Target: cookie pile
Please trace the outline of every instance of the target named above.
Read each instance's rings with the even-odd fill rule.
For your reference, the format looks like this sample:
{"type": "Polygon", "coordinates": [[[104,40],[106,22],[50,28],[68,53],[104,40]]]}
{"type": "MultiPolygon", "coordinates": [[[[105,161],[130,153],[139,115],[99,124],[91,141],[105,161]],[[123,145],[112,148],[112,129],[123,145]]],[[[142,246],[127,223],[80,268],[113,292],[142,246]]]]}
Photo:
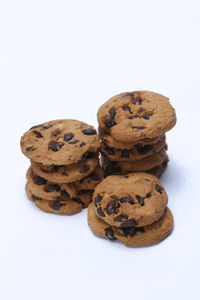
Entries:
{"type": "Polygon", "coordinates": [[[127,246],[148,246],[159,242],[169,235],[173,228],[173,217],[171,212],[167,207],[168,197],[163,187],[160,182],[155,176],[145,173],[131,173],[127,175],[119,175],[109,176],[100,183],[95,189],[93,196],[93,201],[88,208],[88,224],[95,235],[102,237],[106,237],[111,240],[119,240],[127,246]]]}
{"type": "Polygon", "coordinates": [[[105,176],[113,174],[125,174],[129,172],[148,172],[158,177],[163,173],[167,166],[168,161],[168,157],[166,153],[167,147],[165,133],[175,125],[176,121],[176,116],[175,111],[169,102],[169,99],[157,93],[146,91],[136,91],[138,92],[122,93],[113,97],[103,104],[98,111],[98,115],[99,130],[101,141],[100,152],[101,150],[101,161],[105,176]]]}
{"type": "Polygon", "coordinates": [[[98,153],[100,145],[99,136],[93,127],[85,123],[75,120],[57,120],[34,126],[21,137],[21,147],[22,151],[31,161],[31,165],[28,170],[27,177],[26,191],[29,198],[43,211],[61,214],[71,215],[76,213],[88,206],[92,199],[92,195],[94,188],[102,179],[102,171],[99,165],[98,158],[98,153]]]}

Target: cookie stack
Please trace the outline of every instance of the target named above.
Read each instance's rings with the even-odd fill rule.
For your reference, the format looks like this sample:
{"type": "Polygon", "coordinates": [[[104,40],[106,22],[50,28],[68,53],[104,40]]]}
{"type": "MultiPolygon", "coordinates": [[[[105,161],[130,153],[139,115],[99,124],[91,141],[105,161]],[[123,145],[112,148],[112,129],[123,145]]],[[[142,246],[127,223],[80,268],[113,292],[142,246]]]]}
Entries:
{"type": "Polygon", "coordinates": [[[147,172],[159,177],[167,167],[168,157],[166,153],[167,147],[165,133],[175,125],[176,121],[176,116],[175,111],[169,102],[169,99],[159,94],[147,91],[136,91],[138,92],[122,93],[113,97],[106,102],[99,108],[98,113],[99,130],[101,141],[100,152],[101,150],[101,163],[104,170],[104,176],[115,174],[125,174],[131,172],[147,172]]]}
{"type": "Polygon", "coordinates": [[[21,147],[22,151],[31,161],[31,165],[27,173],[27,178],[26,191],[29,198],[43,211],[69,215],[75,214],[87,206],[91,201],[94,188],[102,179],[102,171],[98,162],[98,153],[100,145],[99,136],[93,127],[85,123],[75,120],[57,120],[34,126],[21,137],[21,147]]]}
{"type": "Polygon", "coordinates": [[[111,240],[119,240],[127,246],[146,246],[158,243],[169,235],[173,228],[173,215],[167,207],[168,197],[163,187],[160,182],[155,176],[145,173],[138,172],[125,175],[119,175],[109,176],[100,183],[95,189],[93,196],[93,201],[88,208],[88,223],[91,229],[97,236],[106,237],[111,240]]]}

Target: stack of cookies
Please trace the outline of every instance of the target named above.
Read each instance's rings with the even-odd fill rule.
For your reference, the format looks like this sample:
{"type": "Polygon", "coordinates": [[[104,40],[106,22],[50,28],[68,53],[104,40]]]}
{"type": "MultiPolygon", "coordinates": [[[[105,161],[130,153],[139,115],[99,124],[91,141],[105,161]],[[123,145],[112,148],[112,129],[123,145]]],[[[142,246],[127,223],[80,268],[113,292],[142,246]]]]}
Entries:
{"type": "Polygon", "coordinates": [[[173,217],[171,212],[167,207],[168,197],[163,187],[160,182],[155,176],[145,173],[138,172],[125,175],[119,175],[109,176],[100,183],[95,189],[93,196],[93,201],[88,208],[88,223],[91,229],[97,236],[106,237],[111,240],[119,240],[127,246],[146,246],[158,243],[169,235],[173,228],[173,217]]]}
{"type": "Polygon", "coordinates": [[[69,215],[75,214],[87,206],[91,201],[94,188],[102,180],[102,173],[98,159],[98,153],[100,145],[99,137],[95,129],[91,126],[85,123],[75,120],[57,120],[34,126],[21,137],[21,147],[22,151],[31,161],[31,165],[28,170],[27,177],[26,191],[29,198],[43,211],[69,215]]]}
{"type": "Polygon", "coordinates": [[[101,141],[100,152],[101,150],[101,162],[104,172],[105,177],[112,174],[125,174],[131,172],[147,172],[159,177],[167,167],[168,157],[166,153],[167,147],[165,133],[175,125],[176,121],[176,116],[175,111],[169,102],[169,99],[159,94],[147,91],[136,91],[138,92],[122,93],[113,97],[106,102],[99,108],[98,113],[99,130],[101,141]]]}

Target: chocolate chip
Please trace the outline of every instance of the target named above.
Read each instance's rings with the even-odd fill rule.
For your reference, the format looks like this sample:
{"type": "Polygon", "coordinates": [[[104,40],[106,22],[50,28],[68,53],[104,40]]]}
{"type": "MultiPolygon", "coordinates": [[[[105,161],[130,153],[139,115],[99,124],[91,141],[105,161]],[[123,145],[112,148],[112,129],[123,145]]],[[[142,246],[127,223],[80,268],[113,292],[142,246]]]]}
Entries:
{"type": "Polygon", "coordinates": [[[61,190],[60,195],[65,198],[69,198],[70,196],[68,192],[64,189],[65,190],[61,190]]]}
{"type": "Polygon", "coordinates": [[[39,138],[43,138],[42,134],[39,132],[34,132],[36,137],[39,138]]]}
{"type": "Polygon", "coordinates": [[[84,129],[82,132],[83,134],[88,135],[96,135],[97,134],[96,130],[92,128],[87,128],[89,129],[84,129]]]}
{"type": "Polygon", "coordinates": [[[33,195],[32,194],[32,199],[35,201],[41,200],[43,199],[37,196],[33,195]]]}
{"type": "Polygon", "coordinates": [[[65,134],[64,137],[64,141],[67,142],[71,140],[74,136],[73,134],[65,134]]]}
{"type": "Polygon", "coordinates": [[[113,214],[117,214],[118,210],[118,209],[120,206],[119,202],[116,200],[113,201],[115,202],[111,202],[111,203],[107,205],[106,210],[107,214],[109,215],[113,214]]]}
{"type": "Polygon", "coordinates": [[[59,201],[54,201],[51,205],[51,206],[54,210],[58,210],[63,206],[65,205],[59,201]]]}
{"type": "Polygon", "coordinates": [[[122,215],[117,216],[114,220],[116,222],[121,222],[128,219],[128,216],[122,215]]]}
{"type": "Polygon", "coordinates": [[[90,176],[90,179],[94,181],[99,181],[100,179],[99,175],[98,175],[94,173],[93,172],[90,176]]]}
{"type": "Polygon", "coordinates": [[[158,191],[161,195],[164,189],[160,186],[157,184],[155,188],[157,192],[158,191]]]}
{"type": "Polygon", "coordinates": [[[86,144],[87,143],[83,142],[80,144],[80,147],[84,147],[86,144]]]}
{"type": "Polygon", "coordinates": [[[54,126],[52,125],[54,124],[49,124],[51,125],[47,125],[43,126],[43,129],[48,129],[54,126]]]}
{"type": "Polygon", "coordinates": [[[62,165],[54,165],[53,168],[55,172],[58,172],[62,167],[62,165]]]}
{"type": "Polygon", "coordinates": [[[150,118],[150,116],[154,115],[150,113],[148,113],[144,115],[143,118],[147,120],[151,119],[150,118]]]}
{"type": "Polygon", "coordinates": [[[105,234],[108,239],[112,240],[116,240],[116,237],[115,239],[113,231],[111,227],[107,228],[105,228],[105,234]]]}
{"type": "Polygon", "coordinates": [[[62,172],[61,175],[65,176],[69,176],[67,172],[62,172]]]}
{"type": "Polygon", "coordinates": [[[136,144],[135,147],[138,152],[143,155],[148,153],[152,151],[153,147],[152,145],[148,145],[136,144]]]}
{"type": "Polygon", "coordinates": [[[98,201],[99,202],[101,202],[102,198],[100,195],[97,195],[94,200],[94,203],[97,208],[98,201]]]}
{"type": "Polygon", "coordinates": [[[124,178],[129,178],[129,176],[127,175],[125,175],[124,178]]]}
{"type": "Polygon", "coordinates": [[[59,185],[55,184],[54,184],[47,186],[45,189],[45,190],[48,194],[49,193],[56,191],[58,192],[60,189],[59,185]]]}
{"type": "Polygon", "coordinates": [[[123,203],[128,203],[132,205],[134,204],[134,202],[132,198],[126,197],[124,197],[120,199],[120,202],[123,203]]]}
{"type": "Polygon", "coordinates": [[[77,203],[82,205],[82,208],[85,208],[85,204],[81,199],[77,198],[72,198],[73,201],[77,203]]]}
{"type": "Polygon", "coordinates": [[[114,148],[112,148],[106,147],[105,150],[108,154],[114,156],[115,154],[114,148]]]}
{"type": "Polygon", "coordinates": [[[64,144],[63,143],[59,143],[54,141],[51,141],[49,145],[49,147],[53,152],[57,152],[58,151],[62,148],[64,144]]]}
{"type": "Polygon", "coordinates": [[[83,168],[83,169],[80,170],[81,173],[85,173],[89,171],[90,167],[87,165],[86,164],[83,168]]]}
{"type": "Polygon", "coordinates": [[[105,216],[104,212],[103,212],[101,207],[100,207],[98,208],[97,209],[97,214],[102,217],[106,217],[105,216]]]}
{"type": "Polygon", "coordinates": [[[139,232],[144,232],[144,227],[137,227],[135,228],[131,228],[129,232],[129,234],[132,238],[134,236],[139,232]]]}
{"type": "Polygon", "coordinates": [[[138,195],[136,195],[136,198],[141,205],[144,206],[144,197],[142,197],[138,195]]]}
{"type": "Polygon", "coordinates": [[[124,106],[123,109],[124,111],[129,112],[131,111],[130,107],[128,106],[124,106]]]}
{"type": "Polygon", "coordinates": [[[71,144],[76,144],[80,141],[78,140],[75,140],[67,143],[71,144]]]}
{"type": "Polygon", "coordinates": [[[113,108],[112,107],[109,111],[110,116],[105,122],[106,127],[109,128],[115,125],[116,125],[116,123],[114,119],[116,112],[117,111],[113,108]]]}
{"type": "Polygon", "coordinates": [[[119,226],[123,227],[132,227],[136,226],[136,221],[133,219],[129,220],[128,220],[124,222],[119,226]]]}
{"type": "Polygon", "coordinates": [[[36,129],[42,126],[41,124],[39,125],[37,125],[30,128],[29,130],[36,129]]]}
{"type": "Polygon", "coordinates": [[[34,183],[37,185],[43,185],[47,183],[47,180],[39,176],[35,176],[33,179],[34,183]]]}
{"type": "Polygon", "coordinates": [[[94,158],[95,154],[94,152],[86,152],[86,153],[82,155],[81,159],[78,161],[82,162],[87,161],[89,159],[94,158]]]}
{"type": "Polygon", "coordinates": [[[125,149],[121,151],[121,157],[125,158],[129,158],[129,151],[125,149]]]}
{"type": "Polygon", "coordinates": [[[27,151],[32,151],[36,149],[34,146],[29,146],[31,147],[27,147],[26,150],[27,151]]]}
{"type": "Polygon", "coordinates": [[[52,136],[56,137],[57,136],[62,132],[60,130],[56,130],[53,134],[52,136]]]}
{"type": "Polygon", "coordinates": [[[134,126],[131,128],[141,130],[146,128],[142,126],[141,126],[134,126]]]}
{"type": "Polygon", "coordinates": [[[126,237],[127,236],[128,236],[131,228],[127,227],[123,227],[125,228],[120,228],[120,231],[122,231],[122,235],[126,237]]]}
{"type": "Polygon", "coordinates": [[[149,192],[146,197],[147,198],[151,198],[152,196],[151,192],[150,194],[149,192]]]}
{"type": "Polygon", "coordinates": [[[140,106],[142,104],[142,100],[139,98],[134,98],[133,100],[133,104],[137,104],[137,102],[140,106]]]}

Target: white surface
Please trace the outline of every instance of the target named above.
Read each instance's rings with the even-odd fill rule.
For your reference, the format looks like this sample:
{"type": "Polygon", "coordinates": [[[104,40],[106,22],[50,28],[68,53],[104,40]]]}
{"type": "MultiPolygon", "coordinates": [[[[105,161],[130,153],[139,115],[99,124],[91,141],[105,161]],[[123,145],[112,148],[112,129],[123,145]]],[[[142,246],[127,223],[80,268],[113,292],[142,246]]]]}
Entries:
{"type": "Polygon", "coordinates": [[[181,1],[126,0],[78,1],[24,1],[2,1],[0,3],[0,102],[1,143],[0,147],[1,167],[0,250],[0,299],[4,300],[101,299],[167,299],[199,299],[200,254],[199,235],[200,224],[199,219],[200,202],[199,197],[199,133],[200,63],[199,56],[200,4],[199,0],[181,1]],[[76,118],[97,126],[96,113],[99,106],[111,96],[124,91],[131,91],[139,89],[153,90],[168,95],[177,111],[178,122],[176,126],[168,135],[170,163],[167,171],[162,178],[162,182],[166,188],[169,196],[169,205],[175,217],[175,227],[172,235],[163,242],[155,246],[145,248],[133,249],[95,237],[87,225],[86,210],[72,217],[60,216],[43,213],[27,200],[24,189],[26,169],[30,166],[28,160],[21,154],[19,145],[20,135],[33,125],[48,120],[59,118],[76,118]]]}

